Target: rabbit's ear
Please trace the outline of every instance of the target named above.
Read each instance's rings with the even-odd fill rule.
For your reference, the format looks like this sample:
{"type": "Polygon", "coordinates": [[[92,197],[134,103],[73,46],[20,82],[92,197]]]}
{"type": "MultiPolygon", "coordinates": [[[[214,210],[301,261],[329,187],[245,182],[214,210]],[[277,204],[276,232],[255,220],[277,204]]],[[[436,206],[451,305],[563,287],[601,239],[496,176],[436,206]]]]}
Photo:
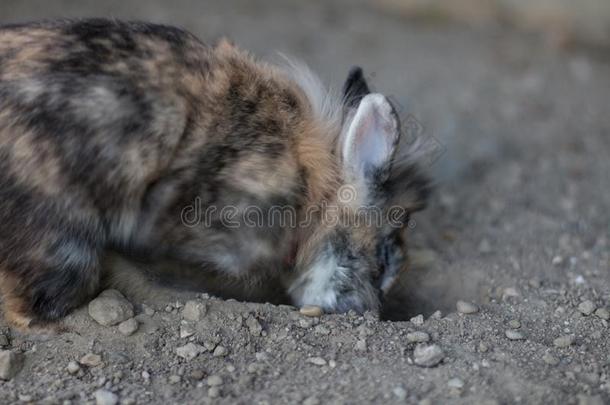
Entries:
{"type": "Polygon", "coordinates": [[[355,111],[350,113],[345,121],[341,141],[341,149],[343,165],[346,176],[346,180],[370,188],[387,178],[393,156],[398,144],[400,134],[398,121],[394,110],[387,98],[380,94],[374,93],[363,97],[355,111]]]}
{"type": "Polygon", "coordinates": [[[363,75],[362,69],[356,65],[350,69],[347,78],[343,86],[343,98],[345,107],[350,108],[356,108],[364,96],[371,94],[367,83],[363,75]]]}

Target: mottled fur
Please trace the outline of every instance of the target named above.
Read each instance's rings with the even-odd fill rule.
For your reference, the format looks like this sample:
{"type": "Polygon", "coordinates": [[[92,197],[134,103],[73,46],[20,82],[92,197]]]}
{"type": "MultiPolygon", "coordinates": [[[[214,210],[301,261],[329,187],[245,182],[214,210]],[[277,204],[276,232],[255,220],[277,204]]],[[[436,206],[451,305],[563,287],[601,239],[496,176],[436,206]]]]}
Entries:
{"type": "MultiPolygon", "coordinates": [[[[262,63],[224,40],[211,48],[184,30],[160,25],[99,19],[34,23],[0,28],[0,285],[6,317],[20,327],[57,320],[88,299],[99,287],[102,254],[109,249],[153,261],[172,260],[227,277],[279,275],[297,303],[319,303],[301,294],[322,260],[334,260],[342,271],[329,270],[327,283],[337,296],[329,302],[318,302],[329,310],[375,309],[380,286],[375,284],[386,264],[379,262],[389,246],[402,246],[402,234],[391,230],[351,227],[347,217],[331,225],[320,210],[306,228],[276,225],[225,227],[219,212],[210,216],[208,225],[186,226],[183,218],[186,207],[259,207],[262,213],[272,206],[292,207],[302,219],[309,208],[337,201],[338,188],[355,180],[347,177],[341,155],[342,127],[362,97],[363,78],[353,71],[346,87],[347,103],[323,93],[316,78],[303,68],[283,68],[262,63]],[[355,82],[361,94],[351,94],[355,82]]],[[[384,165],[370,182],[365,202],[382,206],[397,202],[410,212],[422,207],[428,187],[412,161],[402,167],[398,163],[384,165]]]]}

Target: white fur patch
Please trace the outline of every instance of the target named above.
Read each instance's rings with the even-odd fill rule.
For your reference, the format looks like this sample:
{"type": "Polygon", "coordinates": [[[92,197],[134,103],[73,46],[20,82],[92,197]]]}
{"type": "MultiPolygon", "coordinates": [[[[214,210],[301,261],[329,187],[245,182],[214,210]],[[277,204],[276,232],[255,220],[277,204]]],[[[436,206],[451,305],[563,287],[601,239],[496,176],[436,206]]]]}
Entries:
{"type": "Polygon", "coordinates": [[[338,264],[335,256],[329,253],[326,253],[319,256],[310,268],[303,274],[299,278],[289,289],[288,291],[296,306],[313,305],[325,308],[334,308],[337,303],[337,294],[333,287],[332,280],[333,276],[337,271],[341,271],[341,267],[338,264]]]}

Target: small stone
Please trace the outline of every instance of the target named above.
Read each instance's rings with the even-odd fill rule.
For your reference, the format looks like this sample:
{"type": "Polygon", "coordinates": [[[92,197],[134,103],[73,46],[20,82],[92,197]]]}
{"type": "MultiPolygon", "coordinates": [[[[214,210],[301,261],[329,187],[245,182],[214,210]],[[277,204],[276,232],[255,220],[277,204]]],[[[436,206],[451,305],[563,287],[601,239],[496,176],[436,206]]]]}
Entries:
{"type": "Polygon", "coordinates": [[[104,389],[101,389],[96,391],[94,395],[95,397],[96,405],[115,405],[117,404],[119,399],[117,395],[109,391],[104,389]]]}
{"type": "Polygon", "coordinates": [[[191,343],[187,343],[187,344],[176,349],[176,353],[179,357],[183,358],[188,361],[192,360],[196,357],[201,353],[205,352],[207,350],[202,346],[197,344],[191,343]]]}
{"type": "Polygon", "coordinates": [[[424,323],[424,318],[421,314],[411,318],[410,321],[412,323],[415,325],[423,325],[424,323]]]}
{"type": "Polygon", "coordinates": [[[210,387],[208,390],[208,396],[211,398],[218,398],[220,395],[220,388],[218,387],[210,387]]]}
{"type": "Polygon", "coordinates": [[[554,356],[550,353],[545,353],[542,357],[542,359],[545,363],[549,365],[554,366],[558,365],[560,361],[558,358],[554,356]]]}
{"type": "Polygon", "coordinates": [[[213,356],[218,357],[223,357],[227,355],[228,354],[228,350],[224,347],[219,345],[219,346],[216,347],[213,352],[213,356]]]}
{"type": "Polygon", "coordinates": [[[89,303],[88,308],[89,315],[98,323],[105,326],[114,326],[134,316],[133,306],[121,293],[116,290],[105,290],[96,298],[89,303]]]}
{"type": "Polygon", "coordinates": [[[452,378],[447,382],[448,387],[456,389],[461,389],[464,387],[465,383],[461,379],[457,378],[452,378]]]}
{"type": "Polygon", "coordinates": [[[313,364],[319,366],[323,366],[327,365],[327,361],[324,359],[320,357],[311,357],[307,359],[307,361],[308,363],[313,364]]]}
{"type": "Polygon", "coordinates": [[[143,371],[142,371],[141,375],[144,380],[149,380],[150,378],[151,377],[149,372],[145,370],[143,371]]]}
{"type": "Polygon", "coordinates": [[[190,378],[194,380],[201,380],[205,377],[205,373],[201,370],[199,369],[195,369],[190,372],[190,378]]]}
{"type": "Polygon", "coordinates": [[[508,324],[510,328],[515,329],[519,329],[521,326],[521,324],[519,320],[513,319],[515,320],[510,320],[508,324]]]}
{"type": "Polygon", "coordinates": [[[101,356],[93,353],[89,353],[85,355],[79,360],[79,363],[85,366],[90,367],[95,367],[100,365],[102,361],[102,360],[101,356]]]}
{"type": "Polygon", "coordinates": [[[407,391],[401,386],[396,386],[392,391],[395,396],[397,399],[402,401],[406,399],[407,395],[407,391]]]}
{"type": "Polygon", "coordinates": [[[571,346],[574,342],[574,337],[569,335],[565,335],[557,338],[553,342],[556,347],[561,348],[565,348],[571,346]]]}
{"type": "Polygon", "coordinates": [[[578,405],[604,405],[604,401],[603,398],[599,395],[592,396],[581,394],[579,395],[578,396],[578,405]]]}
{"type": "Polygon", "coordinates": [[[554,266],[558,266],[562,264],[564,260],[562,257],[557,255],[552,258],[552,263],[554,266]]]}
{"type": "Polygon", "coordinates": [[[484,342],[480,342],[479,345],[479,352],[484,353],[486,353],[489,349],[488,345],[484,342]]]}
{"type": "Polygon", "coordinates": [[[525,338],[525,336],[519,331],[511,329],[509,329],[505,331],[505,336],[510,340],[524,340],[525,338]]]}
{"type": "Polygon", "coordinates": [[[190,300],[185,303],[182,313],[183,318],[187,320],[196,322],[201,320],[207,313],[207,308],[205,303],[193,300],[190,300]]]}
{"type": "Polygon", "coordinates": [[[246,325],[253,336],[260,336],[262,332],[262,327],[258,320],[253,316],[249,316],[246,320],[246,325]]]}
{"type": "Polygon", "coordinates": [[[431,345],[419,345],[415,348],[414,353],[414,361],[416,365],[424,367],[433,367],[439,364],[444,358],[444,354],[440,346],[435,344],[431,345]]]}
{"type": "Polygon", "coordinates": [[[195,333],[195,331],[191,326],[187,325],[181,325],[180,328],[179,334],[180,338],[187,338],[193,336],[195,333]]]}
{"type": "Polygon", "coordinates": [[[8,350],[0,350],[0,379],[5,380],[10,380],[19,373],[22,368],[24,363],[25,357],[22,353],[15,353],[8,350]]]}
{"type": "Polygon", "coordinates": [[[124,335],[129,336],[135,333],[138,329],[138,322],[135,318],[131,318],[127,320],[122,322],[118,325],[118,327],[119,331],[124,335]]]}
{"type": "Polygon", "coordinates": [[[424,343],[429,341],[430,337],[428,333],[419,331],[414,331],[416,332],[411,332],[406,335],[406,339],[411,343],[424,343]]]}
{"type": "Polygon", "coordinates": [[[178,375],[170,375],[168,379],[168,382],[171,384],[176,384],[180,382],[181,382],[181,377],[178,375]]]}
{"type": "Polygon", "coordinates": [[[430,319],[441,319],[442,317],[442,312],[440,310],[436,310],[430,317],[430,319]]]}
{"type": "Polygon", "coordinates": [[[491,245],[489,241],[490,240],[484,239],[479,243],[478,248],[479,252],[484,254],[489,253],[492,251],[491,245]]]}
{"type": "Polygon", "coordinates": [[[520,295],[519,291],[516,288],[512,287],[508,287],[503,290],[502,299],[504,301],[505,301],[511,298],[519,297],[520,295]]]}
{"type": "Polygon", "coordinates": [[[322,308],[318,306],[314,306],[306,305],[302,307],[301,307],[299,311],[301,314],[310,317],[318,317],[322,316],[323,312],[322,308]]]}
{"type": "Polygon", "coordinates": [[[356,342],[355,347],[355,349],[359,351],[363,351],[363,352],[367,350],[367,344],[365,339],[360,339],[356,342]]]}
{"type": "Polygon", "coordinates": [[[473,314],[478,312],[479,310],[478,306],[472,303],[460,300],[458,301],[457,302],[456,307],[458,312],[464,314],[473,314]]]}
{"type": "Polygon", "coordinates": [[[218,375],[212,375],[207,378],[207,385],[211,387],[223,385],[223,381],[222,378],[218,375]]]}
{"type": "Polygon", "coordinates": [[[595,315],[601,319],[606,320],[610,320],[610,313],[607,309],[603,308],[599,308],[595,311],[595,315]]]}
{"type": "Polygon", "coordinates": [[[77,373],[81,369],[79,364],[75,361],[70,361],[67,366],[66,369],[68,372],[68,373],[73,375],[77,373]]]}
{"type": "Polygon", "coordinates": [[[587,300],[582,302],[578,305],[579,312],[580,311],[583,315],[587,316],[591,315],[596,309],[595,305],[592,301],[588,300],[587,300]]]}

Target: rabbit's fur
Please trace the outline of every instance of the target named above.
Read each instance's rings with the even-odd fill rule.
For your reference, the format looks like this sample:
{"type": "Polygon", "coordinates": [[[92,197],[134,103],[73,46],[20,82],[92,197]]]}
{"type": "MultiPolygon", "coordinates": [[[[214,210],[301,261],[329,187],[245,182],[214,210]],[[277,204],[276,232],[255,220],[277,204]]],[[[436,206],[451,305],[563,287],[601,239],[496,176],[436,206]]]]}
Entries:
{"type": "Polygon", "coordinates": [[[375,309],[407,256],[403,228],[411,212],[423,208],[429,188],[411,155],[402,151],[398,118],[388,99],[379,94],[371,94],[359,68],[351,70],[342,96],[333,97],[305,67],[289,63],[283,67],[262,63],[224,40],[211,47],[181,29],[153,24],[98,19],[44,22],[0,27],[0,283],[5,316],[16,326],[26,327],[57,320],[95,294],[101,281],[101,255],[110,250],[154,262],[171,260],[228,278],[271,276],[279,280],[295,305],[316,304],[328,311],[375,309]],[[401,209],[393,223],[361,224],[362,207],[373,207],[386,215],[393,206],[401,209]],[[293,216],[290,223],[270,219],[279,208],[293,216]]]}

